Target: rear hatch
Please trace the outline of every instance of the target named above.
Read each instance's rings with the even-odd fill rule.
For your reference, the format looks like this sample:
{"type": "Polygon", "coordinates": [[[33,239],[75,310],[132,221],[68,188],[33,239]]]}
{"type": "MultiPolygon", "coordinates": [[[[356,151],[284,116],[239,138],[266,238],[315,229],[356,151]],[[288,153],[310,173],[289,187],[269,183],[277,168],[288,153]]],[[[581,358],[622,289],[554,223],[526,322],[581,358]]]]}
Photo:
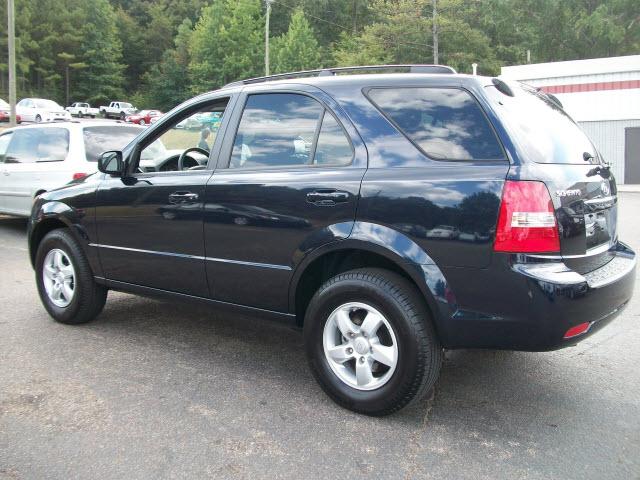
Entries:
{"type": "Polygon", "coordinates": [[[609,167],[586,135],[564,110],[557,99],[535,89],[518,83],[497,81],[485,89],[505,128],[516,145],[522,164],[510,170],[510,176],[519,180],[536,180],[545,182],[553,202],[560,235],[560,254],[567,265],[578,273],[586,273],[596,269],[610,261],[612,256],[608,251],[617,241],[617,192],[616,183],[609,167]]]}

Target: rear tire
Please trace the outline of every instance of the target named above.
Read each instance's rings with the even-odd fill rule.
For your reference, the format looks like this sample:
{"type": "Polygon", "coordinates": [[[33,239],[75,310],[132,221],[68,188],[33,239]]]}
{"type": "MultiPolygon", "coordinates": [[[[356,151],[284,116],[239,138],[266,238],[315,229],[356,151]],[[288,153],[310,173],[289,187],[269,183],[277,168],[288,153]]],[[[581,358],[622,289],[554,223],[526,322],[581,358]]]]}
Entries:
{"type": "Polygon", "coordinates": [[[42,119],[40,115],[38,115],[40,114],[36,115],[35,120],[36,123],[41,123],[42,119]]]}
{"type": "Polygon", "coordinates": [[[398,274],[380,269],[358,269],[337,275],[322,285],[311,300],[305,317],[304,330],[305,347],[310,367],[316,379],[325,392],[338,404],[356,412],[374,416],[388,415],[424,397],[434,386],[439,375],[443,354],[423,298],[411,283],[398,274]],[[369,327],[376,324],[375,331],[369,327]]]}
{"type": "Polygon", "coordinates": [[[49,315],[57,321],[66,324],[80,324],[93,320],[102,310],[105,304],[107,295],[107,288],[94,282],[93,273],[81,247],[68,230],[64,229],[56,229],[48,233],[41,242],[36,253],[35,267],[38,292],[42,302],[49,315]]]}

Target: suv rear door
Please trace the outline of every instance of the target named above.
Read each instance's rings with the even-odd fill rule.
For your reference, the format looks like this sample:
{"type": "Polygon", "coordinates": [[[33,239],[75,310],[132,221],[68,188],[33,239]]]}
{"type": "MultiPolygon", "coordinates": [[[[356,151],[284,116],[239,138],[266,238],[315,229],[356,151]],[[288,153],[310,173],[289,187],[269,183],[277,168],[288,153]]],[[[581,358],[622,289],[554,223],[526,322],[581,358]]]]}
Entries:
{"type": "Polygon", "coordinates": [[[494,104],[505,128],[517,145],[523,164],[514,174],[521,180],[542,180],[546,184],[554,204],[556,216],[559,225],[561,254],[567,265],[580,273],[587,273],[607,263],[612,257],[607,251],[617,242],[617,191],[615,179],[597,150],[587,136],[554,99],[533,88],[514,83],[509,83],[511,95],[506,94],[494,86],[486,87],[487,93],[494,104]]]}
{"type": "Polygon", "coordinates": [[[349,236],[354,221],[360,186],[367,164],[366,150],[354,128],[331,98],[312,86],[293,86],[289,89],[276,90],[247,87],[240,98],[228,131],[218,167],[206,186],[205,228],[206,266],[212,299],[278,311],[288,311],[288,287],[295,265],[306,253],[322,245],[349,236]]]}

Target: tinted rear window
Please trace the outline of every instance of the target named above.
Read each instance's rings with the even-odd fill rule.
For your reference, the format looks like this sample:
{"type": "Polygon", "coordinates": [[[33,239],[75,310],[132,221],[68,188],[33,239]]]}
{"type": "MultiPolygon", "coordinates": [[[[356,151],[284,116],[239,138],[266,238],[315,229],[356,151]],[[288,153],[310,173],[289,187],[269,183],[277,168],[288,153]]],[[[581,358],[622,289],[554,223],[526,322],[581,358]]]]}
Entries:
{"type": "Polygon", "coordinates": [[[523,146],[524,155],[538,163],[585,164],[584,153],[588,153],[594,157],[598,157],[597,151],[586,135],[564,110],[554,103],[549,97],[533,88],[514,82],[507,82],[513,93],[513,97],[503,94],[494,85],[486,88],[487,94],[511,135],[515,136],[518,144],[523,146]]]}
{"type": "Polygon", "coordinates": [[[450,160],[505,160],[505,155],[487,119],[475,99],[466,91],[454,88],[428,88],[409,87],[405,88],[373,88],[368,91],[368,96],[382,113],[403,133],[428,156],[435,159],[450,160]]]}
{"type": "Polygon", "coordinates": [[[113,150],[121,150],[134,138],[142,131],[142,129],[124,126],[94,126],[94,127],[85,127],[83,131],[86,156],[87,161],[97,161],[99,157],[103,152],[113,150]]]}

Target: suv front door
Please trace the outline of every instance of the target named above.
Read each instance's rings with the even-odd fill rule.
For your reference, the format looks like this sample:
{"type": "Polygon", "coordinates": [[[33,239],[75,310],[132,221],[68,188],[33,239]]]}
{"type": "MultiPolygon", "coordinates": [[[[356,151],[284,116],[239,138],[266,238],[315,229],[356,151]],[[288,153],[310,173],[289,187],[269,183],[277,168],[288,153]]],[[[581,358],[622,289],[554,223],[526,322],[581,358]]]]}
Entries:
{"type": "Polygon", "coordinates": [[[354,220],[361,181],[367,166],[367,151],[354,128],[332,99],[316,89],[300,86],[300,91],[260,91],[247,86],[239,100],[226,136],[218,168],[207,184],[205,215],[206,269],[212,296],[216,300],[282,312],[288,311],[288,288],[296,264],[311,250],[327,243],[345,238],[350,234],[354,220]]]}
{"type": "Polygon", "coordinates": [[[140,138],[129,158],[128,174],[121,176],[106,176],[97,192],[96,220],[99,241],[97,245],[105,277],[109,280],[198,296],[208,297],[208,290],[204,265],[203,215],[204,189],[218,155],[214,132],[197,122],[201,114],[213,111],[224,113],[230,99],[224,97],[187,107],[140,138]],[[178,170],[179,156],[187,150],[202,144],[205,132],[211,152],[191,153],[185,156],[183,170],[178,170]],[[181,128],[187,118],[190,128],[181,128]]]}

